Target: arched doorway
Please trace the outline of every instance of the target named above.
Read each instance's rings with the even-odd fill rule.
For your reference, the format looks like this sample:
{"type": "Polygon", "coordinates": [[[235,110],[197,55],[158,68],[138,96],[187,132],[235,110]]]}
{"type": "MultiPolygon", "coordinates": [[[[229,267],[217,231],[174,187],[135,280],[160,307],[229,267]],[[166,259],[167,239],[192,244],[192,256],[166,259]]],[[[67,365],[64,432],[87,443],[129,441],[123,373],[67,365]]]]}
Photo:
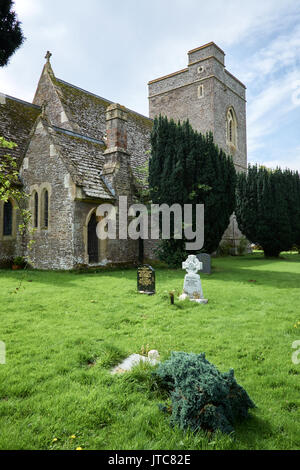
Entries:
{"type": "Polygon", "coordinates": [[[96,215],[94,211],[90,218],[88,225],[88,251],[89,263],[98,263],[99,261],[99,243],[96,231],[97,223],[96,215]]]}

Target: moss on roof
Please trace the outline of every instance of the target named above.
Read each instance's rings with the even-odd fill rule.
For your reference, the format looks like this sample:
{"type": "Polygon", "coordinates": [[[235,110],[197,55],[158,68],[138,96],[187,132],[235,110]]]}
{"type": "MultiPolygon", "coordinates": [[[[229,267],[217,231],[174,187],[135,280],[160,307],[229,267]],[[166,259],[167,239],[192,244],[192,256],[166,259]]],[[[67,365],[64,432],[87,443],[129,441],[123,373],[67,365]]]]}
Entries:
{"type": "Polygon", "coordinates": [[[151,130],[153,126],[153,122],[152,119],[130,110],[128,110],[128,113],[129,115],[137,124],[147,128],[147,129],[151,130]]]}
{"type": "Polygon", "coordinates": [[[60,153],[72,177],[74,182],[83,188],[87,196],[103,199],[112,199],[112,196],[103,182],[101,175],[104,162],[104,158],[103,153],[105,149],[105,145],[87,140],[84,137],[74,136],[60,130],[54,129],[51,125],[48,128],[53,138],[54,142],[60,153]]]}
{"type": "MultiPolygon", "coordinates": [[[[71,113],[72,117],[82,130],[84,134],[97,138],[101,138],[105,132],[106,128],[105,121],[105,112],[107,107],[113,103],[113,102],[70,84],[53,76],[50,77],[57,89],[63,103],[71,113]]],[[[140,127],[147,129],[147,131],[151,130],[153,123],[151,119],[125,107],[124,108],[128,110],[129,119],[133,120],[140,127]]]]}
{"type": "Polygon", "coordinates": [[[106,109],[112,102],[105,99],[70,84],[54,77],[52,78],[54,85],[63,91],[62,101],[68,104],[70,100],[75,100],[80,98],[85,100],[87,107],[91,102],[96,106],[103,105],[106,109]]]}
{"type": "Polygon", "coordinates": [[[6,97],[5,104],[0,105],[0,134],[7,140],[15,142],[18,146],[12,151],[9,153],[17,158],[19,165],[26,147],[29,136],[35,122],[41,111],[39,107],[30,104],[16,99],[12,97],[6,97]]]}

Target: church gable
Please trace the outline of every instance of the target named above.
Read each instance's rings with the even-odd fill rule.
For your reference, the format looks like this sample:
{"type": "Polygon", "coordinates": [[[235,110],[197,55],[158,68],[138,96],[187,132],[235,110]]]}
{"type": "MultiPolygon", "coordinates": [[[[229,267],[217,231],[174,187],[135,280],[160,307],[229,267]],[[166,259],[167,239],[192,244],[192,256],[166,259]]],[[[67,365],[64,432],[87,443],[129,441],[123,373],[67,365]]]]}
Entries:
{"type": "Polygon", "coordinates": [[[54,83],[55,77],[48,57],[47,61],[43,69],[34,98],[33,103],[39,106],[45,110],[45,113],[52,124],[67,129],[74,131],[80,130],[78,126],[72,124],[69,116],[69,112],[63,104],[61,97],[56,88],[54,83]]]}
{"type": "Polygon", "coordinates": [[[53,157],[60,159],[65,168],[72,182],[80,190],[74,193],[73,198],[86,199],[113,199],[114,196],[103,180],[102,175],[102,171],[104,163],[104,158],[103,153],[106,149],[104,142],[89,138],[65,129],[60,128],[56,126],[52,126],[47,118],[41,116],[32,132],[32,137],[25,157],[21,169],[21,174],[26,184],[31,177],[31,172],[35,171],[39,174],[44,174],[43,179],[47,178],[47,172],[49,172],[49,181],[57,182],[52,178],[57,178],[58,175],[50,175],[49,171],[53,165],[53,157]],[[24,170],[30,171],[24,173],[24,170]]]}
{"type": "MultiPolygon", "coordinates": [[[[55,126],[69,130],[87,137],[101,141],[105,140],[106,134],[106,110],[113,102],[77,87],[56,77],[52,69],[50,62],[51,53],[46,54],[47,61],[42,73],[34,100],[34,104],[45,105],[45,112],[48,117],[51,124],[55,126]]],[[[128,151],[130,155],[130,162],[133,173],[137,180],[141,178],[140,168],[145,166],[148,159],[148,152],[150,148],[150,134],[152,126],[152,119],[126,108],[128,115],[128,124],[127,128],[128,142],[128,151]]]]}

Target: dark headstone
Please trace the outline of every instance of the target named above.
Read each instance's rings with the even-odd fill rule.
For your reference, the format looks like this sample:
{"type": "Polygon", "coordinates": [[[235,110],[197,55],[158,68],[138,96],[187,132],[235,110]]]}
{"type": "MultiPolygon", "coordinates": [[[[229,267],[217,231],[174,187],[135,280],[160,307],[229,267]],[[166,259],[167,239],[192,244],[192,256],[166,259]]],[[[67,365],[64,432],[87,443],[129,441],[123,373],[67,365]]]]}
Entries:
{"type": "Polygon", "coordinates": [[[199,261],[203,263],[203,267],[201,271],[204,274],[211,274],[211,256],[208,254],[204,253],[200,253],[196,255],[199,261]]]}
{"type": "Polygon", "coordinates": [[[143,265],[138,268],[137,273],[137,287],[139,292],[141,293],[150,294],[154,294],[155,292],[155,270],[149,265],[143,265]]]}

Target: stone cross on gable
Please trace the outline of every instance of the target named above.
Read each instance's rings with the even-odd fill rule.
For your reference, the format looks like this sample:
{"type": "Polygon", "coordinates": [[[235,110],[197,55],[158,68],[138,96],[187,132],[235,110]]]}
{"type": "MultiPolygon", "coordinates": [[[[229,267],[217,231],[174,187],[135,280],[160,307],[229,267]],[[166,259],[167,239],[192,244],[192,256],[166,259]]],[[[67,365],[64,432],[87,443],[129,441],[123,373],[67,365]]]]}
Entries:
{"type": "Polygon", "coordinates": [[[48,51],[47,52],[45,56],[45,60],[46,58],[48,63],[49,62],[52,55],[52,53],[48,51]]]}
{"type": "Polygon", "coordinates": [[[182,263],[182,269],[185,269],[189,275],[190,274],[192,273],[195,274],[200,270],[202,269],[203,265],[198,259],[195,255],[189,255],[186,261],[182,263]]]}

